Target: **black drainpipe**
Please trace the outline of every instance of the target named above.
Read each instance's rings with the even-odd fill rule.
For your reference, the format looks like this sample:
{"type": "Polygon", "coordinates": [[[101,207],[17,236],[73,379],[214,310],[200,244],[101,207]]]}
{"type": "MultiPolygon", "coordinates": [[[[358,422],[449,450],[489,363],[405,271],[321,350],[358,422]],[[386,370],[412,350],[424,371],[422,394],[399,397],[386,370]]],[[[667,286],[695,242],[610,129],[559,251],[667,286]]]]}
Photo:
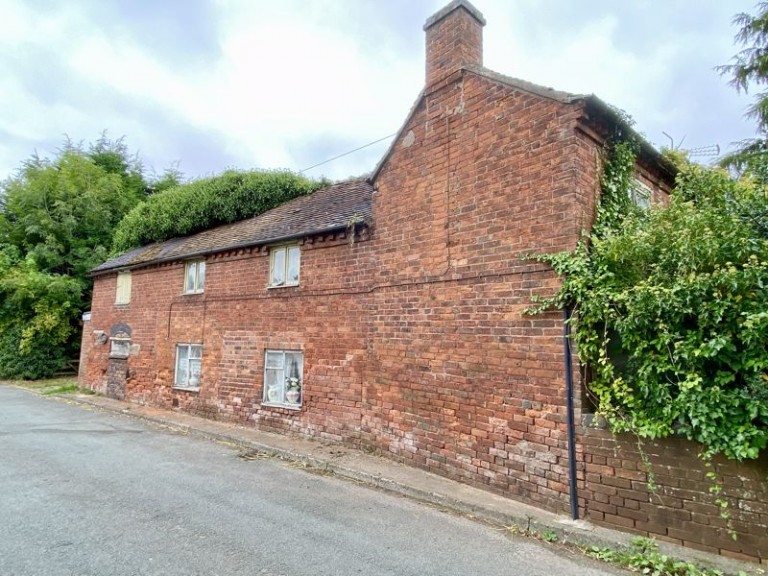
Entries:
{"type": "Polygon", "coordinates": [[[568,449],[569,471],[569,491],[571,515],[574,520],[579,520],[576,468],[575,429],[575,423],[573,395],[573,383],[572,364],[571,343],[570,341],[571,331],[569,322],[571,314],[570,306],[563,307],[564,319],[563,339],[564,345],[564,363],[566,387],[567,413],[567,433],[568,449]]]}

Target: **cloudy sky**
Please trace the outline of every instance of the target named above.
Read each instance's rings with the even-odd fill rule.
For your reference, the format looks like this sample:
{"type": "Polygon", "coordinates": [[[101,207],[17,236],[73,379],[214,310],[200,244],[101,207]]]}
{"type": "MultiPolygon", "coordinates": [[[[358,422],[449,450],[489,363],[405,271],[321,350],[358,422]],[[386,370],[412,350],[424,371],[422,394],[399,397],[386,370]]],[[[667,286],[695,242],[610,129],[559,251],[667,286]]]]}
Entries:
{"type": "MultiPolygon", "coordinates": [[[[288,168],[298,171],[396,132],[424,82],[424,21],[449,0],[53,0],[0,0],[0,180],[12,175],[35,150],[42,156],[53,156],[67,134],[74,141],[94,141],[104,129],[112,137],[124,136],[130,150],[138,151],[148,170],[158,173],[175,163],[188,178],[220,172],[226,168],[288,168]]],[[[712,68],[728,62],[735,52],[733,14],[754,11],[755,0],[472,0],[486,17],[484,65],[498,72],[574,93],[593,93],[633,115],[638,130],[657,146],[673,144],[688,149],[718,144],[725,150],[733,142],[753,135],[753,125],[742,117],[751,97],[737,94],[712,68]]],[[[390,141],[385,141],[308,171],[308,175],[341,178],[371,171],[390,141]]]]}

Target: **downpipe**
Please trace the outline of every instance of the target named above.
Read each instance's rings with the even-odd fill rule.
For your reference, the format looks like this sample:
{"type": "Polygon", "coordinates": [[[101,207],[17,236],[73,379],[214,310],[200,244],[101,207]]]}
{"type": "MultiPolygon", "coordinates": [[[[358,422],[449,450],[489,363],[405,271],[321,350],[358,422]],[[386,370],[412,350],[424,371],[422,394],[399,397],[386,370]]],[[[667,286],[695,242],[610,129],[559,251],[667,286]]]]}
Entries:
{"type": "Polygon", "coordinates": [[[564,364],[566,388],[567,428],[567,434],[569,470],[569,495],[572,520],[579,520],[576,466],[575,412],[573,397],[573,383],[571,341],[571,330],[569,322],[572,310],[566,305],[563,309],[564,319],[563,337],[564,353],[564,364]]]}

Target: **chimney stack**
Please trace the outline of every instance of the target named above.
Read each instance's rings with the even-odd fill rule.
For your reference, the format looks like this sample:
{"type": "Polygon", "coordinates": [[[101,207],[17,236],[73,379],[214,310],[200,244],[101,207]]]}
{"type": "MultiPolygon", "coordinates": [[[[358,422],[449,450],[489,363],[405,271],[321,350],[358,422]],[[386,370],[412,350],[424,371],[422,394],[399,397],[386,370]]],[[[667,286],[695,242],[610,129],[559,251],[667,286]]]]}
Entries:
{"type": "Polygon", "coordinates": [[[426,33],[426,86],[430,86],[467,65],[482,65],[482,27],[486,24],[483,15],[468,0],[454,0],[428,19],[423,27],[426,33]]]}

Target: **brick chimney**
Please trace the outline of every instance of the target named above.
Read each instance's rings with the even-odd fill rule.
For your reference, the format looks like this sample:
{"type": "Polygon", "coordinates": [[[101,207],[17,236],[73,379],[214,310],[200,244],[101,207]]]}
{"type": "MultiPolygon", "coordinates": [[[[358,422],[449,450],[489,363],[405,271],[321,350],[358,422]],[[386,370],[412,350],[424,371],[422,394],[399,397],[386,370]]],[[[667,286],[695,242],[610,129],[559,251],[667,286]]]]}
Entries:
{"type": "Polygon", "coordinates": [[[482,28],[485,24],[485,20],[480,11],[467,0],[454,0],[428,19],[423,27],[426,32],[426,86],[431,85],[468,64],[482,65],[482,28]]]}

